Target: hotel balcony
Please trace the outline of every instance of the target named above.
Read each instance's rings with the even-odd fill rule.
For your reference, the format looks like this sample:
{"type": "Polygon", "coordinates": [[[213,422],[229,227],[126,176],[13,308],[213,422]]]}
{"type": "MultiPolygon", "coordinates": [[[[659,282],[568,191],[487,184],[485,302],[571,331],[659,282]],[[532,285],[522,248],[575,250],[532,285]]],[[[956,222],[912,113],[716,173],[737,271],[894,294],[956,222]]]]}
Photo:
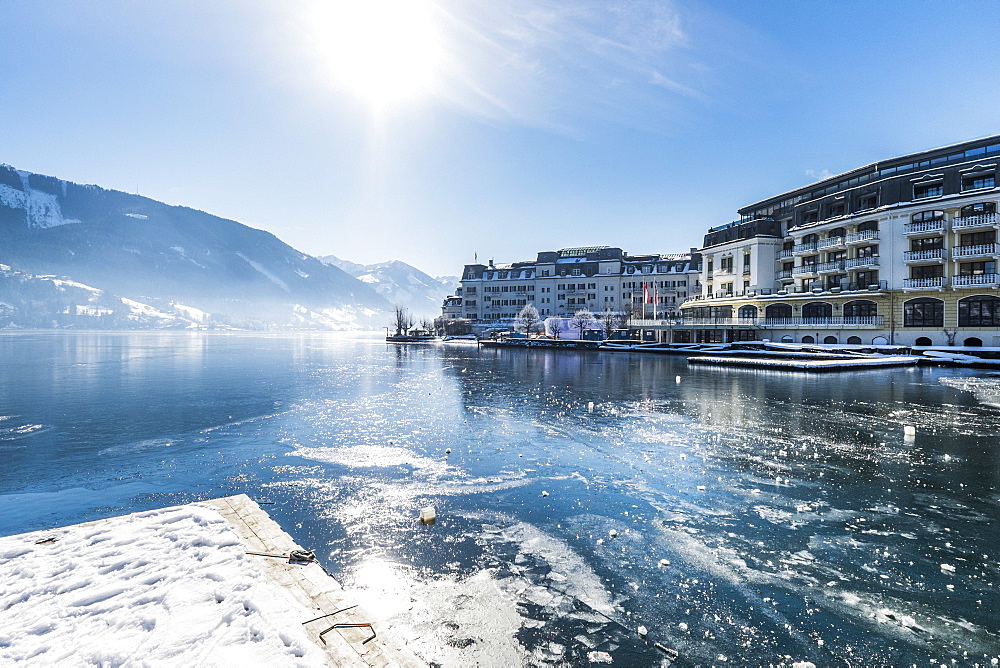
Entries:
{"type": "Polygon", "coordinates": [[[846,237],[846,244],[850,245],[864,243],[879,240],[879,230],[868,230],[860,232],[848,234],[846,237]]]}
{"type": "Polygon", "coordinates": [[[814,275],[818,275],[817,265],[813,264],[814,265],[805,265],[794,267],[792,270],[792,276],[814,275]]]}
{"type": "Polygon", "coordinates": [[[997,213],[990,213],[964,217],[955,218],[952,224],[952,229],[963,229],[983,227],[991,227],[997,224],[997,213]]]}
{"type": "Polygon", "coordinates": [[[934,261],[943,262],[945,258],[945,249],[929,249],[918,251],[908,251],[904,253],[904,262],[927,262],[934,261]]]}
{"type": "Polygon", "coordinates": [[[793,274],[792,270],[783,270],[776,272],[776,280],[792,280],[792,274],[793,274]]]}
{"type": "Polygon", "coordinates": [[[846,260],[838,260],[817,264],[816,269],[820,274],[827,273],[835,273],[844,272],[846,260]]]}
{"type": "Polygon", "coordinates": [[[854,269],[863,267],[878,266],[879,264],[879,256],[868,256],[866,257],[852,258],[845,260],[845,268],[850,269],[854,269]]]}
{"type": "Polygon", "coordinates": [[[944,231],[944,219],[937,219],[935,220],[909,223],[904,226],[904,234],[909,235],[924,234],[944,231]]]}
{"type": "Polygon", "coordinates": [[[833,316],[812,318],[800,317],[774,318],[761,317],[735,318],[684,318],[681,324],[691,326],[725,326],[751,328],[774,329],[814,328],[827,329],[833,328],[842,329],[848,329],[877,328],[882,327],[884,321],[882,316],[833,316]]]}
{"type": "Polygon", "coordinates": [[[998,246],[995,242],[990,244],[984,244],[964,246],[957,246],[952,249],[952,258],[965,258],[981,256],[993,256],[998,254],[998,246]]]}
{"type": "Polygon", "coordinates": [[[957,288],[964,287],[997,286],[1000,282],[1000,274],[991,273],[993,274],[985,274],[965,276],[956,276],[952,278],[952,285],[957,288]]]}
{"type": "Polygon", "coordinates": [[[776,256],[776,260],[782,260],[787,259],[793,257],[794,253],[793,249],[782,249],[777,251],[776,256]]]}
{"type": "Polygon", "coordinates": [[[816,251],[818,247],[818,242],[808,242],[810,243],[796,244],[793,248],[793,254],[806,254],[811,253],[816,251]]]}
{"type": "Polygon", "coordinates": [[[946,279],[943,277],[932,277],[930,278],[918,278],[904,279],[903,284],[903,289],[943,288],[946,284],[946,279]]]}
{"type": "Polygon", "coordinates": [[[818,242],[818,249],[826,249],[846,246],[846,242],[845,237],[841,236],[842,237],[836,237],[823,239],[818,242]]]}

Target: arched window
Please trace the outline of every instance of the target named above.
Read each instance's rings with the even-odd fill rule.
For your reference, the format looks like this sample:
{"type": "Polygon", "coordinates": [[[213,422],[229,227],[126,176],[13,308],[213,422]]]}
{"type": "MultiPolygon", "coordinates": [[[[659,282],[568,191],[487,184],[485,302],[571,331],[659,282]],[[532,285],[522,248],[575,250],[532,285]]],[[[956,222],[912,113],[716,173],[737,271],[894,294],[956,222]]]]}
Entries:
{"type": "Polygon", "coordinates": [[[877,315],[877,304],[869,300],[855,300],[847,302],[844,306],[844,317],[868,317],[877,315]]]}
{"type": "Polygon", "coordinates": [[[806,244],[818,241],[820,237],[816,234],[808,234],[803,237],[802,244],[806,244]]]}
{"type": "Polygon", "coordinates": [[[967,347],[980,347],[983,345],[983,341],[977,337],[969,337],[964,340],[963,345],[967,347]]]}
{"type": "Polygon", "coordinates": [[[873,338],[872,343],[874,345],[880,346],[888,344],[888,339],[883,336],[877,336],[873,338]]]}
{"type": "Polygon", "coordinates": [[[916,298],[903,303],[904,319],[904,327],[928,327],[941,328],[944,324],[944,303],[941,299],[927,298],[916,298]]]}
{"type": "Polygon", "coordinates": [[[959,327],[968,326],[990,327],[1000,326],[1000,298],[986,295],[977,295],[958,300],[958,323],[959,327]]]}
{"type": "Polygon", "coordinates": [[[856,336],[852,336],[848,338],[847,343],[853,345],[858,345],[862,344],[862,340],[860,337],[856,336]]]}
{"type": "Polygon", "coordinates": [[[913,223],[929,222],[942,220],[944,217],[944,212],[940,210],[927,210],[912,215],[911,219],[913,223]]]}
{"type": "Polygon", "coordinates": [[[828,318],[832,316],[832,305],[827,302],[811,302],[806,304],[802,308],[802,317],[805,319],[813,319],[828,318]]]}
{"type": "Polygon", "coordinates": [[[792,336],[790,335],[783,335],[781,339],[782,344],[783,343],[792,343],[794,340],[792,336]]]}
{"type": "Polygon", "coordinates": [[[987,214],[996,213],[996,202],[982,202],[963,207],[960,213],[960,217],[966,217],[987,214]]]}
{"type": "Polygon", "coordinates": [[[721,319],[727,320],[732,318],[732,306],[712,306],[711,309],[711,317],[718,320],[721,319]]]}
{"type": "Polygon", "coordinates": [[[915,342],[915,346],[929,346],[933,345],[932,340],[928,337],[918,337],[915,342]]]}
{"type": "Polygon", "coordinates": [[[837,344],[839,343],[837,337],[831,335],[824,338],[824,344],[837,344]]]}
{"type": "Polygon", "coordinates": [[[841,238],[846,236],[846,229],[842,227],[838,227],[831,230],[827,233],[827,238],[832,239],[837,238],[841,238]]]}
{"type": "Polygon", "coordinates": [[[815,339],[812,335],[807,335],[802,337],[802,343],[809,344],[813,344],[815,343],[815,339]]]}
{"type": "Polygon", "coordinates": [[[738,311],[738,317],[742,319],[755,319],[758,315],[758,308],[753,305],[745,305],[740,307],[738,311]]]}
{"type": "Polygon", "coordinates": [[[766,307],[765,312],[765,317],[769,319],[788,318],[792,318],[792,308],[790,304],[771,304],[766,307]]]}
{"type": "Polygon", "coordinates": [[[872,231],[876,231],[879,229],[877,221],[867,221],[860,223],[857,227],[857,232],[872,231]]]}

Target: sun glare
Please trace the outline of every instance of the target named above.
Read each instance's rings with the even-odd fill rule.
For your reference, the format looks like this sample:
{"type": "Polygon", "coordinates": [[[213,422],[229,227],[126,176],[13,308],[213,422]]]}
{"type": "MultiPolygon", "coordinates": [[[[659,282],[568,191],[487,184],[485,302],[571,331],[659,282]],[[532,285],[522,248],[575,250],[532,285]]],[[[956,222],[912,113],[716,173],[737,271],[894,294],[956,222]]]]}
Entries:
{"type": "Polygon", "coordinates": [[[381,107],[432,92],[442,55],[441,41],[434,19],[433,7],[429,0],[336,0],[320,3],[315,19],[322,53],[336,84],[377,107],[381,107]]]}

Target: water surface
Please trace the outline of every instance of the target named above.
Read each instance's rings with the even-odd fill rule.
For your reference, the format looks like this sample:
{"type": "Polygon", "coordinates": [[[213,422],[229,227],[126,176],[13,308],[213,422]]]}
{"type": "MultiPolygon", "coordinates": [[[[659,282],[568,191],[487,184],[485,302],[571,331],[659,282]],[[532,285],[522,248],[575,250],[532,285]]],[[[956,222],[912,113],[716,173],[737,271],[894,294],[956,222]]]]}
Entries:
{"type": "Polygon", "coordinates": [[[0,334],[0,536],[241,492],[259,501],[299,543],[316,551],[327,568],[426,659],[448,665],[583,664],[658,665],[666,660],[654,641],[680,653],[674,665],[754,665],[808,660],[820,665],[988,664],[1000,651],[998,490],[1000,486],[1000,373],[924,368],[817,375],[688,367],[684,359],[646,354],[494,349],[435,345],[392,346],[372,336],[318,334],[112,333],[24,333],[0,334]],[[433,527],[417,524],[417,513],[432,504],[441,518],[433,527]],[[916,438],[904,439],[903,425],[916,426],[916,438]],[[649,628],[649,643],[634,632],[640,624],[649,628]]]}

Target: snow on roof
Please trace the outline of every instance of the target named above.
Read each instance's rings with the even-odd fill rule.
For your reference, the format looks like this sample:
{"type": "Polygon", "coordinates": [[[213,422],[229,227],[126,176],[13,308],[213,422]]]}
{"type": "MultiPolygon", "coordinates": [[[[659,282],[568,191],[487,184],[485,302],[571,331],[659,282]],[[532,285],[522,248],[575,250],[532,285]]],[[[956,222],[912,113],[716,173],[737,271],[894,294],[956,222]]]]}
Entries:
{"type": "Polygon", "coordinates": [[[56,529],[0,538],[0,664],[24,662],[29,665],[326,665],[326,654],[308,638],[285,593],[273,586],[245,554],[245,546],[218,511],[210,507],[192,504],[56,529]]]}

